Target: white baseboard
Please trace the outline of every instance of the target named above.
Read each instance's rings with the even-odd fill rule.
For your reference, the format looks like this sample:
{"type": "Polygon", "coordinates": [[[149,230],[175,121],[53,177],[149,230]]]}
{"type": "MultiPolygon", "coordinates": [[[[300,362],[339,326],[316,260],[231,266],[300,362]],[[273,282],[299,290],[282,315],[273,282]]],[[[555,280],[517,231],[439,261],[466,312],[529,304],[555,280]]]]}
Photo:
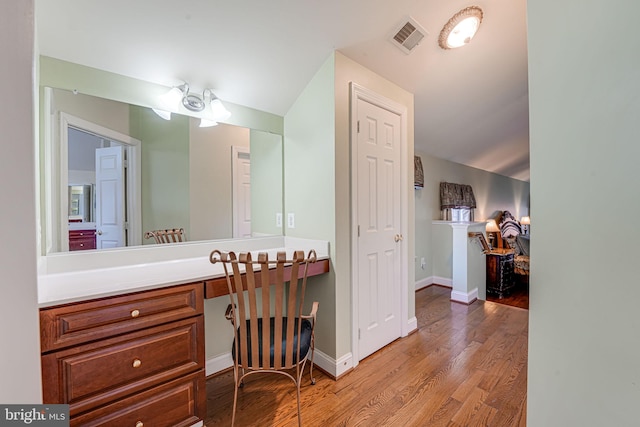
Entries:
{"type": "Polygon", "coordinates": [[[414,315],[414,317],[408,320],[407,329],[407,335],[414,331],[418,329],[417,324],[417,319],[414,315]]]}
{"type": "Polygon", "coordinates": [[[351,353],[348,353],[337,360],[337,361],[324,353],[316,349],[314,360],[315,364],[323,370],[335,378],[339,377],[353,368],[353,357],[351,353]]]}
{"type": "Polygon", "coordinates": [[[415,289],[416,291],[435,284],[442,286],[452,288],[452,279],[436,276],[430,276],[420,280],[415,283],[415,289]]]}
{"type": "Polygon", "coordinates": [[[451,295],[451,300],[453,301],[460,302],[465,304],[469,304],[474,301],[478,299],[478,289],[476,288],[467,293],[459,291],[452,290],[451,295]]]}
{"type": "MultiPolygon", "coordinates": [[[[329,374],[336,378],[353,368],[353,358],[351,352],[343,356],[337,361],[317,349],[316,348],[313,363],[329,374]]],[[[228,352],[211,358],[206,361],[206,376],[212,375],[232,367],[233,365],[233,360],[230,352],[228,352]]]]}
{"type": "Polygon", "coordinates": [[[453,287],[453,283],[451,278],[446,278],[437,276],[433,276],[433,283],[436,284],[446,287],[452,288],[453,287]]]}
{"type": "Polygon", "coordinates": [[[229,368],[233,367],[233,361],[231,351],[214,357],[213,358],[207,359],[205,373],[206,371],[206,376],[209,376],[229,368]]]}

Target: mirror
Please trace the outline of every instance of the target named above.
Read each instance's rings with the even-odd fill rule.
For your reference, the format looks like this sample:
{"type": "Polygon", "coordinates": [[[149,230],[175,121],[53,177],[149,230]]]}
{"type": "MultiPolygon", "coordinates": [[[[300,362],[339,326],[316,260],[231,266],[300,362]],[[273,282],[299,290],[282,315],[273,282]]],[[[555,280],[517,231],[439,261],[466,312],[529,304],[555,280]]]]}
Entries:
{"type": "Polygon", "coordinates": [[[43,146],[51,145],[50,154],[43,174],[47,189],[46,218],[46,253],[68,251],[70,230],[95,230],[97,249],[155,243],[142,238],[146,231],[169,228],[185,228],[187,241],[241,238],[282,234],[282,225],[275,221],[282,216],[283,202],[282,136],[275,134],[227,124],[204,128],[199,127],[199,119],[176,114],[168,121],[161,118],[148,108],[72,92],[64,89],[45,88],[43,96],[44,111],[51,111],[43,126],[43,146]],[[122,163],[115,176],[105,165],[116,165],[122,163]],[[110,229],[115,222],[117,230],[110,229]]]}
{"type": "Polygon", "coordinates": [[[92,184],[87,184],[83,185],[68,185],[68,213],[69,223],[90,223],[94,221],[93,207],[94,205],[92,197],[93,193],[92,189],[94,185],[92,184]]]}

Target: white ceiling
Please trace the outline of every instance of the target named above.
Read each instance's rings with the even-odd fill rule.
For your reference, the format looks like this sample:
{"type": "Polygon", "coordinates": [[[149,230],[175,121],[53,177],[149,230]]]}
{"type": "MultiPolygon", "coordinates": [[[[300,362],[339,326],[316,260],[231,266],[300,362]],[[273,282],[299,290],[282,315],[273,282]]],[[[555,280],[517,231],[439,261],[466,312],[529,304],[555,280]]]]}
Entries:
{"type": "Polygon", "coordinates": [[[526,181],[529,181],[529,150],[526,17],[526,0],[392,0],[36,0],[37,35],[41,54],[169,86],[188,81],[194,89],[212,88],[221,99],[283,116],[331,52],[337,50],[415,95],[415,151],[526,181]],[[481,6],[485,14],[479,31],[470,44],[458,49],[445,51],[438,46],[437,39],[441,28],[454,13],[469,5],[481,6]],[[412,17],[430,34],[407,56],[388,40],[407,17],[412,17]]]}

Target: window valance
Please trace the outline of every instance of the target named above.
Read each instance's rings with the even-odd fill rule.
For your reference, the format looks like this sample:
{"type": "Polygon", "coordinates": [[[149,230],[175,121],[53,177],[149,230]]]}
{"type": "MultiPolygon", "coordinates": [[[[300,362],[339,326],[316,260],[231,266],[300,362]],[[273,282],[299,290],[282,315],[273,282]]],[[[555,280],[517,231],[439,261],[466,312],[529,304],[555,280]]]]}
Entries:
{"type": "Polygon", "coordinates": [[[414,189],[420,189],[424,187],[424,176],[423,167],[420,156],[414,156],[414,189]]]}
{"type": "Polygon", "coordinates": [[[476,208],[476,200],[471,186],[469,185],[441,182],[440,185],[440,198],[441,210],[453,208],[476,208]]]}

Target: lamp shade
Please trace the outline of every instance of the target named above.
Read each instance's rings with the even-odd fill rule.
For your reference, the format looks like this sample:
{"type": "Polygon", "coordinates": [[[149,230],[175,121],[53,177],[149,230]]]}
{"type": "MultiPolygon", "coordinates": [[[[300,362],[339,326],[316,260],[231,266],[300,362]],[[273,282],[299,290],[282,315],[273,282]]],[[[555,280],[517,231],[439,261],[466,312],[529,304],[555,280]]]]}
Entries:
{"type": "Polygon", "coordinates": [[[227,110],[219,99],[216,98],[211,101],[211,108],[213,115],[213,119],[216,121],[224,121],[228,119],[232,114],[227,110]]]}
{"type": "Polygon", "coordinates": [[[524,225],[530,225],[530,217],[528,216],[523,216],[520,221],[521,224],[524,225]]]}
{"type": "Polygon", "coordinates": [[[495,220],[493,219],[492,219],[488,221],[486,227],[486,232],[498,232],[500,231],[495,220]]]}
{"type": "Polygon", "coordinates": [[[152,110],[160,117],[165,120],[170,120],[171,118],[171,112],[166,111],[154,108],[152,110]]]}

